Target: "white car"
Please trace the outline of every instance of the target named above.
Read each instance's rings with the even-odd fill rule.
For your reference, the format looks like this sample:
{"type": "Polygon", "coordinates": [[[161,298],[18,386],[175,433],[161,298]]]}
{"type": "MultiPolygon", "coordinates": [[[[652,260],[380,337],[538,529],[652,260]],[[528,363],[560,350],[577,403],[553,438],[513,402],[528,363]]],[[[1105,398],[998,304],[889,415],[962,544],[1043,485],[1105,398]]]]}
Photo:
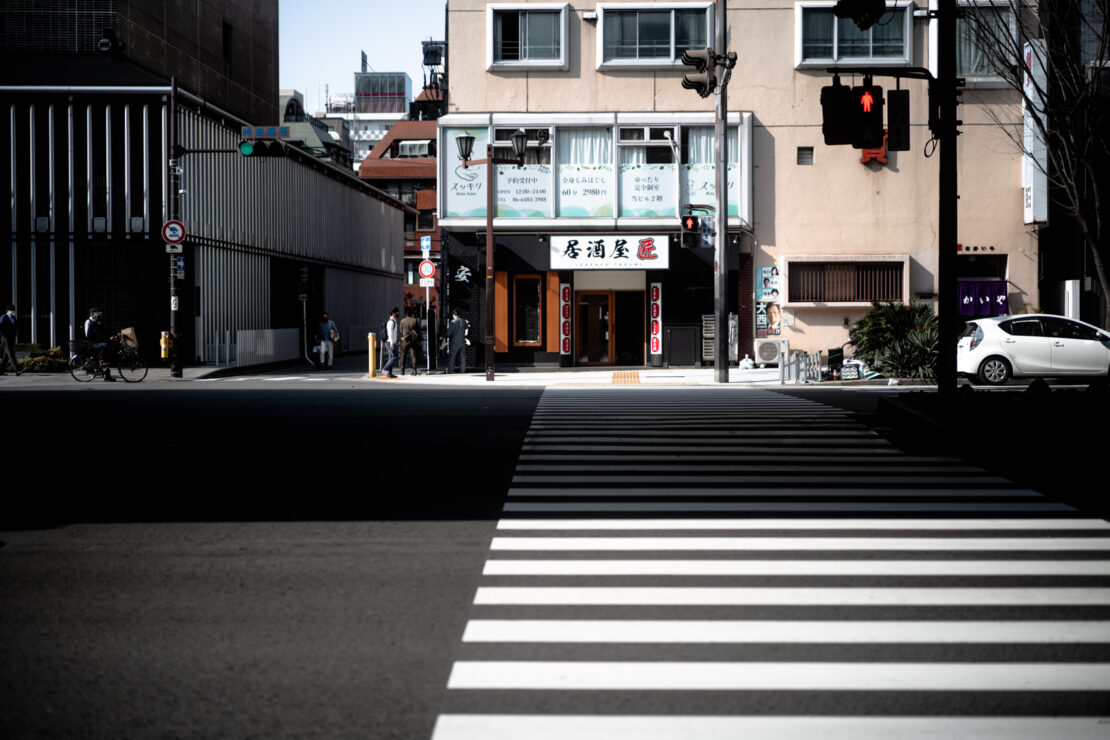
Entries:
{"type": "Polygon", "coordinates": [[[1110,371],[1110,333],[1086,323],[1054,315],[1033,314],[978,318],[968,322],[957,346],[957,373],[991,385],[1003,385],[1012,377],[1106,376],[1110,371]]]}

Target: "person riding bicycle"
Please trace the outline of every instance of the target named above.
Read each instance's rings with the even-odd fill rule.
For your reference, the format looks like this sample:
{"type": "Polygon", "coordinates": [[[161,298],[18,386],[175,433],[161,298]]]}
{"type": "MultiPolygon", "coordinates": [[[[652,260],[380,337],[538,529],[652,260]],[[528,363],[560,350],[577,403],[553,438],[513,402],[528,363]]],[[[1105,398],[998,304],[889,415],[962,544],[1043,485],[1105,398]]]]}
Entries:
{"type": "MultiPolygon", "coordinates": [[[[105,364],[110,361],[109,351],[113,344],[115,338],[104,326],[102,312],[91,308],[89,318],[85,324],[86,337],[89,343],[89,349],[99,357],[101,362],[105,364]]],[[[115,380],[111,375],[110,367],[105,367],[104,381],[112,382],[115,380]]]]}

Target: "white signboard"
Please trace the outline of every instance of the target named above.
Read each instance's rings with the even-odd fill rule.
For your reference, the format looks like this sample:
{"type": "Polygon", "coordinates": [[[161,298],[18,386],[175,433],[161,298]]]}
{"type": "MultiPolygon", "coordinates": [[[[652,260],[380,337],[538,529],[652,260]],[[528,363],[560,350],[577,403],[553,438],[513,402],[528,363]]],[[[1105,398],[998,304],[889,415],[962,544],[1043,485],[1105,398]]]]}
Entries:
{"type": "Polygon", "coordinates": [[[620,215],[624,217],[678,217],[678,202],[676,168],[675,164],[621,164],[620,169],[620,186],[621,190],[620,215]]]}
{"type": "Polygon", "coordinates": [[[1023,107],[1024,138],[1022,172],[1024,224],[1046,223],[1048,219],[1048,192],[1046,147],[1043,136],[1034,119],[1046,120],[1042,93],[1045,89],[1046,81],[1044,62],[1046,51],[1044,39],[1038,39],[1026,43],[1024,47],[1024,84],[1023,107]]]}
{"type": "Polygon", "coordinates": [[[519,167],[512,165],[497,165],[495,177],[497,187],[495,217],[532,218],[546,218],[551,216],[551,165],[526,165],[519,167]]]}
{"type": "MultiPolygon", "coordinates": [[[[465,168],[457,153],[453,152],[447,158],[444,169],[444,183],[446,191],[445,205],[446,209],[444,216],[450,218],[486,218],[486,165],[472,165],[465,168]]],[[[456,137],[464,133],[474,136],[473,150],[471,156],[477,159],[484,158],[488,140],[488,128],[483,127],[445,129],[443,141],[454,147],[456,137]]]]}
{"type": "Polygon", "coordinates": [[[669,238],[665,235],[594,235],[553,235],[549,238],[551,270],[586,270],[667,269],[669,265],[669,238]]]}
{"type": "Polygon", "coordinates": [[[613,217],[615,194],[614,168],[612,164],[589,165],[558,165],[558,186],[559,216],[564,217],[591,218],[613,217]]]}

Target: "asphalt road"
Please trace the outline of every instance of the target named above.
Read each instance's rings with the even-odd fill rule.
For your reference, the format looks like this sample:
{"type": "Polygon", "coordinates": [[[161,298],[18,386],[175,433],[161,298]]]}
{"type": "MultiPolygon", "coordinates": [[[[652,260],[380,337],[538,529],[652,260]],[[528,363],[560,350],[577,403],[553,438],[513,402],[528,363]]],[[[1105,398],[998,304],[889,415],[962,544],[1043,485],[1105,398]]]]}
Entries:
{"type": "MultiPolygon", "coordinates": [[[[0,522],[0,693],[0,738],[226,737],[429,738],[438,714],[453,705],[447,686],[454,660],[468,656],[460,642],[526,431],[542,392],[538,389],[432,389],[331,379],[328,383],[285,385],[260,381],[28,389],[0,396],[14,434],[4,445],[23,471],[0,522]]],[[[896,389],[854,392],[821,390],[818,399],[869,417],[896,389]]],[[[816,710],[836,712],[826,693],[814,698],[816,710]]],[[[783,395],[814,397],[814,391],[800,389],[783,395]]],[[[1009,706],[1021,707],[1022,696],[1006,696],[1009,706]]],[[[1080,650],[1071,660],[1102,656],[1080,650]]],[[[872,706],[859,694],[856,707],[872,706]]],[[[1086,704],[1068,709],[1089,714],[1086,704]]],[[[917,709],[933,706],[918,697],[917,709]]]]}
{"type": "Polygon", "coordinates": [[[430,736],[450,665],[525,430],[539,390],[468,391],[359,387],[339,383],[279,390],[248,383],[114,386],[3,394],[4,413],[15,433],[5,443],[21,479],[8,478],[0,547],[0,738],[232,737],[423,738],[430,736]]]}

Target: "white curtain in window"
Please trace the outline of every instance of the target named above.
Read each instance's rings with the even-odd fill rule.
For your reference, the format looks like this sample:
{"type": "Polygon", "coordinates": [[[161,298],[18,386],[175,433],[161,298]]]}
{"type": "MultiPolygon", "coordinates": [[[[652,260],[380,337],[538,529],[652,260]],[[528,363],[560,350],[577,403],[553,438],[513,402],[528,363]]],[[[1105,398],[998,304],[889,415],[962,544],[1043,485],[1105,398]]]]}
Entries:
{"type": "Polygon", "coordinates": [[[620,154],[620,165],[643,164],[647,162],[647,149],[643,146],[619,146],[620,154]]]}
{"type": "Polygon", "coordinates": [[[593,128],[560,128],[558,132],[558,164],[563,165],[593,165],[612,164],[612,134],[609,129],[593,128]]]}
{"type": "Polygon", "coordinates": [[[976,15],[978,23],[984,24],[977,41],[973,23],[963,19],[957,20],[957,71],[959,75],[980,76],[997,74],[991,63],[989,55],[982,50],[984,46],[991,46],[989,39],[996,38],[1006,38],[1008,18],[1005,10],[1001,8],[975,7],[965,7],[965,13],[976,15]]]}
{"type": "MultiPolygon", "coordinates": [[[[715,132],[713,127],[705,127],[692,127],[688,129],[687,144],[687,164],[693,165],[700,164],[715,164],[715,132]]],[[[733,164],[738,163],[738,129],[734,126],[729,126],[726,130],[728,163],[733,164]]]]}

